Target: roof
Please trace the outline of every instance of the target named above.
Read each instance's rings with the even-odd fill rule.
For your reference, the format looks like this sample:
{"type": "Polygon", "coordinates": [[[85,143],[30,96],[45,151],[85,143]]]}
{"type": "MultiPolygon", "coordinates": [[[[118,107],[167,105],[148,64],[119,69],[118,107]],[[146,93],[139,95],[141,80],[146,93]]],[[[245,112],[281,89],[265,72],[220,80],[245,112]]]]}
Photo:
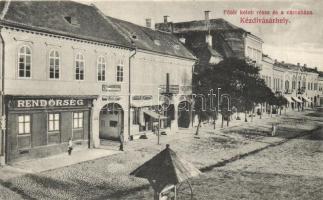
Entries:
{"type": "Polygon", "coordinates": [[[113,22],[117,26],[133,41],[138,49],[141,49],[174,56],[187,58],[191,59],[195,59],[194,55],[181,43],[175,35],[168,33],[141,26],[122,20],[114,18],[107,16],[107,18],[113,22]]]}
{"type": "Polygon", "coordinates": [[[167,25],[171,23],[173,33],[178,33],[193,32],[206,31],[210,30],[211,32],[216,31],[235,31],[248,33],[250,35],[261,41],[262,41],[262,39],[245,30],[244,29],[233,24],[222,18],[218,18],[216,19],[211,19],[209,20],[209,24],[207,27],[207,21],[205,20],[198,20],[182,22],[177,22],[175,23],[171,22],[166,23],[157,23],[156,26],[162,29],[169,26],[167,25]]]}
{"type": "Polygon", "coordinates": [[[184,160],[177,155],[174,151],[169,148],[169,145],[166,145],[166,148],[155,156],[150,160],[149,160],[141,166],[129,174],[138,177],[145,178],[149,180],[155,180],[160,183],[172,184],[176,184],[184,181],[192,177],[197,176],[202,173],[190,163],[184,160]]]}
{"type": "MultiPolygon", "coordinates": [[[[196,20],[198,21],[193,21],[181,22],[173,23],[174,32],[193,31],[208,31],[208,27],[206,25],[206,21],[204,20],[196,20]]],[[[239,27],[234,25],[227,21],[221,18],[217,18],[219,19],[211,19],[209,20],[210,24],[209,26],[210,30],[221,31],[227,30],[231,30],[244,31],[243,29],[239,27]]]]}
{"type": "Polygon", "coordinates": [[[308,72],[320,74],[319,73],[318,71],[317,68],[312,68],[304,66],[298,65],[297,63],[297,65],[289,63],[280,62],[276,62],[275,61],[274,66],[281,68],[284,68],[285,69],[298,71],[299,70],[304,72],[308,72]]]}
{"type": "Polygon", "coordinates": [[[80,39],[88,40],[127,47],[131,47],[131,43],[124,38],[112,24],[108,22],[96,7],[92,5],[87,5],[71,1],[10,1],[7,12],[6,11],[5,3],[9,2],[0,1],[1,14],[5,16],[0,21],[1,24],[29,29],[37,31],[42,31],[50,33],[73,37],[80,39]]]}

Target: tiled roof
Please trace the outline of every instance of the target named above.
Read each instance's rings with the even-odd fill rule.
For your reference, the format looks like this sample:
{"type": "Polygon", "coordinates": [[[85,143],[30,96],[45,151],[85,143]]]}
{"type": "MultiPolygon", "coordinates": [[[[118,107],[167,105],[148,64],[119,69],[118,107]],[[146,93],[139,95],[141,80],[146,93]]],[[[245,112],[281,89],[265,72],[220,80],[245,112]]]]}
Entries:
{"type": "Polygon", "coordinates": [[[137,48],[149,51],[180,57],[192,59],[196,59],[193,55],[178,39],[175,35],[168,33],[151,29],[146,27],[141,26],[125,21],[107,16],[107,19],[113,22],[122,31],[131,38],[137,47],[137,48]]]}
{"type": "MultiPolygon", "coordinates": [[[[10,1],[10,3],[7,11],[0,23],[6,25],[19,27],[56,34],[60,34],[77,38],[99,42],[127,47],[131,47],[131,43],[124,38],[109,22],[105,20],[104,16],[100,14],[96,7],[71,1],[10,1]]],[[[1,12],[4,13],[5,2],[1,0],[0,4],[1,12]]]]}

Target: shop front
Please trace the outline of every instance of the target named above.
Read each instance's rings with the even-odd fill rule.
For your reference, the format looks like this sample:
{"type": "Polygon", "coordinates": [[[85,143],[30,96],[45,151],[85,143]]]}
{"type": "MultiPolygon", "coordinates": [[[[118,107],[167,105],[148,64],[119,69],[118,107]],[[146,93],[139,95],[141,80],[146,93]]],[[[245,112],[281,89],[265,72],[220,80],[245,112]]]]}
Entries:
{"type": "Polygon", "coordinates": [[[7,111],[6,115],[8,120],[7,131],[7,162],[11,162],[36,158],[44,157],[64,152],[67,150],[67,143],[70,137],[76,147],[89,147],[90,129],[90,116],[93,96],[7,96],[6,99],[7,111]]]}
{"type": "Polygon", "coordinates": [[[168,133],[171,125],[171,121],[173,118],[173,105],[166,105],[162,98],[155,97],[155,98],[151,95],[137,95],[132,97],[131,109],[132,111],[132,138],[135,139],[143,135],[147,135],[152,133],[156,133],[158,129],[163,132],[168,133]]]}

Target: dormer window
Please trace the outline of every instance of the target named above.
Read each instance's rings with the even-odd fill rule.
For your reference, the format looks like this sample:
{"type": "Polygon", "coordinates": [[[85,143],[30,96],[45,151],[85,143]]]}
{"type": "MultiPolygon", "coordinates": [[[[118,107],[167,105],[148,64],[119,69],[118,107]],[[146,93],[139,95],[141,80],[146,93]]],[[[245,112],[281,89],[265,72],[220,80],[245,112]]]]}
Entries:
{"type": "Polygon", "coordinates": [[[72,25],[75,26],[79,26],[79,24],[76,18],[71,16],[65,16],[64,18],[66,21],[67,22],[72,25]]]}
{"type": "Polygon", "coordinates": [[[131,38],[135,40],[139,39],[138,38],[136,34],[135,33],[131,33],[131,38]]]}

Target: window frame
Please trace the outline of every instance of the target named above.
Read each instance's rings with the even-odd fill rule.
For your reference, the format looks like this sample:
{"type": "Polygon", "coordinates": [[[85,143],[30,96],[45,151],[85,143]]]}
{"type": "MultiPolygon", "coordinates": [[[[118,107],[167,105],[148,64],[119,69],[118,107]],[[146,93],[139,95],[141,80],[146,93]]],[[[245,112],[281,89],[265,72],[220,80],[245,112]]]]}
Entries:
{"type": "MultiPolygon", "coordinates": [[[[83,53],[79,52],[78,53],[77,52],[75,56],[74,60],[75,58],[74,67],[74,80],[79,81],[84,81],[85,79],[85,57],[83,53]],[[83,79],[77,79],[77,71],[76,73],[77,67],[77,63],[79,63],[82,62],[83,64],[83,79]],[[82,59],[79,59],[78,57],[79,55],[82,56],[82,59]]],[[[81,75],[79,72],[79,76],[81,75]]]]}
{"type": "Polygon", "coordinates": [[[106,74],[107,70],[107,63],[105,57],[101,55],[101,56],[98,57],[97,62],[97,67],[96,80],[99,82],[106,82],[106,78],[107,78],[106,74]],[[99,73],[101,72],[101,80],[99,80],[99,76],[100,78],[99,73]],[[104,66],[104,70],[103,70],[102,69],[102,65],[104,66]],[[100,61],[100,59],[103,59],[103,62],[100,61]],[[99,70],[99,66],[101,65],[101,67],[99,70]],[[103,81],[102,79],[102,75],[104,79],[103,81]],[[102,71],[103,71],[105,72],[103,73],[102,73],[102,71]]]}
{"type": "Polygon", "coordinates": [[[122,60],[121,59],[116,67],[116,82],[122,83],[123,81],[124,83],[124,64],[122,60]],[[122,76],[118,75],[120,74],[118,73],[122,73],[122,76]],[[121,68],[121,71],[119,72],[119,68],[121,68]],[[121,77],[121,81],[120,79],[121,77]]]}
{"type": "Polygon", "coordinates": [[[60,52],[58,50],[54,49],[53,49],[49,51],[48,60],[49,61],[48,66],[48,76],[49,80],[60,80],[61,78],[61,59],[60,52]],[[49,77],[51,76],[51,59],[54,59],[54,78],[49,77]],[[58,59],[58,78],[55,77],[56,61],[56,59],[58,59]],[[56,55],[55,54],[54,57],[51,56],[52,51],[53,53],[54,51],[54,55],[56,52],[58,53],[58,57],[56,57],[56,55]]]}
{"type": "Polygon", "coordinates": [[[24,45],[19,46],[17,53],[17,78],[20,79],[32,79],[32,57],[33,53],[32,48],[28,45],[24,44],[24,45]],[[25,48],[25,53],[23,55],[24,57],[24,76],[21,76],[20,75],[20,57],[22,54],[21,52],[20,52],[22,48],[25,48]],[[27,72],[26,68],[27,64],[26,66],[26,59],[27,55],[26,50],[28,48],[30,52],[29,57],[30,55],[30,68],[29,73],[30,71],[30,76],[28,77],[25,76],[26,75],[26,70],[27,72]]]}
{"type": "Polygon", "coordinates": [[[17,120],[18,128],[17,135],[20,136],[24,136],[31,135],[31,115],[29,114],[19,114],[17,120]],[[23,126],[24,132],[22,133],[20,133],[20,128],[19,128],[21,123],[23,124],[23,126]],[[27,132],[29,133],[25,132],[27,122],[29,125],[29,132],[27,132]],[[27,116],[29,117],[29,121],[26,122],[25,117],[27,116]],[[23,117],[23,122],[22,122],[19,121],[20,117],[23,117]]]}
{"type": "MultiPolygon", "coordinates": [[[[24,150],[32,148],[32,116],[31,114],[27,114],[23,113],[24,114],[18,114],[17,119],[17,139],[16,137],[17,142],[16,145],[18,150],[24,150]],[[29,133],[19,133],[19,128],[20,124],[19,119],[20,116],[23,116],[25,120],[25,116],[29,116],[29,133]],[[19,139],[22,138],[27,138],[28,136],[29,141],[29,145],[27,146],[20,147],[19,144],[19,139]]],[[[25,121],[24,119],[23,126],[24,126],[23,128],[25,131],[25,121]]]]}
{"type": "Polygon", "coordinates": [[[50,112],[52,113],[48,113],[47,131],[48,133],[59,132],[61,131],[61,114],[56,112],[50,112]],[[50,130],[50,123],[53,122],[54,122],[53,126],[53,130],[50,130]],[[58,129],[55,128],[55,122],[58,121],[58,129]],[[53,118],[53,120],[50,120],[50,115],[54,115],[53,118]],[[60,116],[59,117],[59,118],[57,121],[55,118],[56,115],[60,116]]]}
{"type": "Polygon", "coordinates": [[[84,112],[82,111],[75,111],[77,112],[73,112],[72,115],[72,126],[73,130],[79,130],[84,129],[84,112]],[[77,120],[77,127],[75,127],[75,120],[77,120]],[[77,114],[77,118],[75,118],[75,114],[77,114]],[[80,117],[80,114],[82,114],[82,117],[80,117]],[[81,121],[81,125],[80,127],[80,123],[81,121]]]}

